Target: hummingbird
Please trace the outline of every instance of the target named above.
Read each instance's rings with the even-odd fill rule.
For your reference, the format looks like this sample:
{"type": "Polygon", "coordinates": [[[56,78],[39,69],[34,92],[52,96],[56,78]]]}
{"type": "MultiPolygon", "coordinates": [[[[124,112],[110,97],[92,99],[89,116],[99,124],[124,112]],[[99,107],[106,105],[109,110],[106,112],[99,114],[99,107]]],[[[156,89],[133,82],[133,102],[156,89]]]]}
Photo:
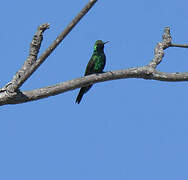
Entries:
{"type": "MultiPolygon", "coordinates": [[[[103,42],[102,40],[97,40],[94,45],[94,48],[93,53],[87,65],[84,76],[86,76],[92,74],[98,73],[102,73],[106,63],[106,57],[104,53],[104,45],[110,41],[103,42]]],[[[93,85],[88,85],[90,86],[83,87],[81,88],[77,97],[76,102],[77,103],[79,104],[83,96],[92,86],[93,85]]]]}

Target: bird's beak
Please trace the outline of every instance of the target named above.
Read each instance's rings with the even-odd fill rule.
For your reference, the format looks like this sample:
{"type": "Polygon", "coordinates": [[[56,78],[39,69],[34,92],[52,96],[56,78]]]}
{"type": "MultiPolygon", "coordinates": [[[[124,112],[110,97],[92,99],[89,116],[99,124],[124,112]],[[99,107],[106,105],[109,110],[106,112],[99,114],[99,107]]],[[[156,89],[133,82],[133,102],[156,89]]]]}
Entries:
{"type": "Polygon", "coordinates": [[[104,44],[109,43],[109,41],[105,41],[107,42],[104,42],[104,44]]]}

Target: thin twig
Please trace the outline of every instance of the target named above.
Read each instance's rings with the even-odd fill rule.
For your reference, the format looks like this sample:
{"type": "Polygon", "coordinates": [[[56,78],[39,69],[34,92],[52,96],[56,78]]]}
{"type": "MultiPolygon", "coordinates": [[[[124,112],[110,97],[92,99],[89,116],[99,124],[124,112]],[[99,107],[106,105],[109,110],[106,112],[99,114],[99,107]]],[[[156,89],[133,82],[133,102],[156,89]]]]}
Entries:
{"type": "Polygon", "coordinates": [[[171,44],[170,47],[177,47],[184,48],[188,48],[188,44],[171,44]]]}

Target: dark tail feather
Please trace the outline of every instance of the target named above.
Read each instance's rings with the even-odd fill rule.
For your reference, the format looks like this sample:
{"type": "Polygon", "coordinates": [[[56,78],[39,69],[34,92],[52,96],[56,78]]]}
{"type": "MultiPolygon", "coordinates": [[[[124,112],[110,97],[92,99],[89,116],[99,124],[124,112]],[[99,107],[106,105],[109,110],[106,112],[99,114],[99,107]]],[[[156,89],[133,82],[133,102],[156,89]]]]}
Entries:
{"type": "Polygon", "coordinates": [[[78,95],[76,99],[76,103],[78,103],[79,104],[85,92],[85,87],[82,87],[80,90],[78,95]]]}
{"type": "Polygon", "coordinates": [[[85,87],[83,87],[81,88],[78,95],[76,99],[76,103],[78,103],[79,104],[84,94],[90,89],[92,85],[89,86],[85,87]]]}

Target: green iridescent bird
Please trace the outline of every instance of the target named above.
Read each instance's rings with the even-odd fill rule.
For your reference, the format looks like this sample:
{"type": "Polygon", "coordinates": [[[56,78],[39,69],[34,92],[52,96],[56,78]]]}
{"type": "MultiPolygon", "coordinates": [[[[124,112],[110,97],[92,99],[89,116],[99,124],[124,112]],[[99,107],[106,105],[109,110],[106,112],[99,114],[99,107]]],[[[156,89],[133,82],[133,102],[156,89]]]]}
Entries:
{"type": "MultiPolygon", "coordinates": [[[[104,53],[104,44],[108,43],[108,41],[106,42],[101,41],[103,40],[98,40],[95,42],[94,49],[91,59],[90,57],[90,60],[87,65],[85,72],[85,76],[92,74],[98,73],[102,73],[106,63],[106,57],[104,53]]],[[[88,85],[90,86],[83,87],[81,88],[77,97],[76,102],[77,103],[79,104],[83,96],[92,86],[93,85],[88,85]]]]}

